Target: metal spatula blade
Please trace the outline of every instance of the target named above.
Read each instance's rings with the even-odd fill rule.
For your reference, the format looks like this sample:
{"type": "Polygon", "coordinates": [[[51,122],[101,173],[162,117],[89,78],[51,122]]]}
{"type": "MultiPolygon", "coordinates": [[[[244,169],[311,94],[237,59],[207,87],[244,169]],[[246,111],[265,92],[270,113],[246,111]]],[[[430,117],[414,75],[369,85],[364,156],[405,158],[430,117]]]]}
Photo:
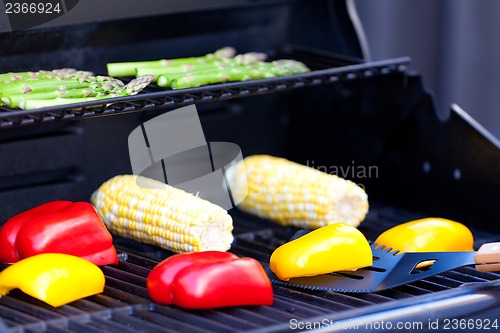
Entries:
{"type": "Polygon", "coordinates": [[[277,284],[288,286],[304,288],[315,290],[326,290],[339,292],[364,293],[384,290],[425,278],[434,275],[465,265],[474,264],[474,257],[477,252],[437,252],[399,253],[375,244],[371,245],[373,256],[373,265],[368,267],[362,268],[354,272],[350,271],[345,271],[308,277],[293,278],[287,281],[280,280],[267,266],[266,271],[271,281],[277,284]],[[416,265],[424,261],[434,261],[433,265],[424,270],[415,270],[416,265]]]}
{"type": "MultiPolygon", "coordinates": [[[[373,257],[373,266],[361,268],[354,272],[350,271],[338,272],[307,277],[293,278],[287,281],[280,280],[271,270],[269,265],[266,270],[271,282],[282,285],[309,289],[351,293],[363,293],[381,291],[412,282],[466,265],[474,264],[477,252],[473,251],[467,252],[428,252],[402,253],[374,243],[371,246],[373,257]],[[433,261],[432,265],[421,269],[416,269],[417,265],[427,261],[433,261]]],[[[500,271],[500,265],[498,261],[500,254],[500,243],[489,243],[483,245],[479,250],[481,254],[481,268],[476,265],[477,269],[483,271],[500,271]]],[[[300,230],[295,233],[291,240],[304,236],[310,230],[300,230]]]]}

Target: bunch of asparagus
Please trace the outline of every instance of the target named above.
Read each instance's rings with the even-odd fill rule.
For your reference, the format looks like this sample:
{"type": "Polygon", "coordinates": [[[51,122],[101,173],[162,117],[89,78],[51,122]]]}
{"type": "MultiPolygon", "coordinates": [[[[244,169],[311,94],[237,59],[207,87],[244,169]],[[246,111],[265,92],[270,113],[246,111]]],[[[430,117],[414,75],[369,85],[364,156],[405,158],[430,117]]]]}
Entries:
{"type": "Polygon", "coordinates": [[[94,76],[93,72],[81,71],[70,68],[65,68],[49,71],[10,73],[0,74],[0,101],[5,105],[12,108],[31,109],[91,101],[120,96],[128,96],[136,94],[147,86],[153,79],[153,75],[145,75],[133,80],[126,85],[122,81],[106,76],[94,76]]]}
{"type": "Polygon", "coordinates": [[[181,58],[168,60],[164,59],[151,61],[137,62],[111,63],[107,64],[108,74],[112,76],[132,76],[153,75],[155,81],[159,87],[178,89],[191,88],[209,84],[267,78],[303,73],[310,71],[303,63],[293,60],[283,59],[270,62],[265,62],[267,54],[253,52],[236,55],[235,48],[226,47],[200,57],[181,58]]]}

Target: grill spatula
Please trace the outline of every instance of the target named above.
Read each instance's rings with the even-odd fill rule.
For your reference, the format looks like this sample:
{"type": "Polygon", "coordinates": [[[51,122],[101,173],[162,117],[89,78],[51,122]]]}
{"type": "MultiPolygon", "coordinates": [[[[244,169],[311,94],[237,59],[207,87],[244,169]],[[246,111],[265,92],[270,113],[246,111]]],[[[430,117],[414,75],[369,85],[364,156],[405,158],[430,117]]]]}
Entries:
{"type": "MultiPolygon", "coordinates": [[[[326,274],[308,277],[293,278],[287,281],[280,280],[267,266],[266,270],[271,282],[282,285],[317,290],[325,290],[350,293],[365,293],[385,290],[415,281],[466,265],[475,264],[475,257],[479,251],[465,252],[428,252],[400,253],[375,243],[371,245],[373,256],[373,266],[362,268],[354,272],[349,271],[326,274]],[[420,270],[414,268],[419,264],[426,261],[434,261],[431,266],[420,270]]],[[[481,256],[480,261],[483,265],[475,266],[482,271],[500,271],[500,259],[495,260],[500,254],[500,243],[490,243],[482,246],[480,250],[484,248],[486,253],[481,256]]],[[[292,239],[300,237],[309,231],[298,231],[292,239]]]]}

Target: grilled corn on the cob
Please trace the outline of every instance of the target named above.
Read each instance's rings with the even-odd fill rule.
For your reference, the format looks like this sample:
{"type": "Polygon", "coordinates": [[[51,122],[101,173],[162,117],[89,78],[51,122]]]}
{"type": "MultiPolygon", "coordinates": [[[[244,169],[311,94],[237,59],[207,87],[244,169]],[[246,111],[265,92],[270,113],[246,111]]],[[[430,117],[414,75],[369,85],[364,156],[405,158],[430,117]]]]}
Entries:
{"type": "Polygon", "coordinates": [[[228,251],[233,240],[232,230],[233,228],[232,219],[223,208],[184,191],[146,177],[131,175],[119,175],[102,184],[92,195],[91,202],[111,233],[133,239],[141,242],[158,246],[176,252],[192,252],[212,250],[221,251],[228,251]]]}
{"type": "Polygon", "coordinates": [[[364,220],[368,210],[367,193],[353,182],[334,175],[330,175],[310,167],[292,162],[285,159],[266,155],[255,155],[246,158],[241,162],[230,168],[227,173],[232,192],[237,194],[248,190],[247,197],[237,206],[242,210],[279,223],[283,225],[290,225],[302,228],[314,229],[337,222],[343,222],[356,227],[364,220]]]}

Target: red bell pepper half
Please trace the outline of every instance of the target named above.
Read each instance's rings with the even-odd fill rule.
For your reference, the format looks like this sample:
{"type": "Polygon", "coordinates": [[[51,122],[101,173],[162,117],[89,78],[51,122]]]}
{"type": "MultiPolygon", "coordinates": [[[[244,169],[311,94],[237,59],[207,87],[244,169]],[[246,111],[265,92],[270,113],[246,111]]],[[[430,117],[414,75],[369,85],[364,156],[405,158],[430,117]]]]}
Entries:
{"type": "Polygon", "coordinates": [[[187,267],[196,263],[232,260],[239,258],[232,253],[219,251],[205,251],[203,252],[197,252],[185,253],[173,255],[163,261],[154,267],[148,276],[147,281],[147,286],[148,292],[152,300],[161,304],[173,304],[173,302],[170,287],[174,279],[178,272],[187,267]]]}
{"type": "Polygon", "coordinates": [[[152,300],[161,304],[173,304],[183,308],[192,309],[205,309],[235,306],[258,305],[273,305],[273,292],[271,284],[261,264],[252,258],[240,258],[231,253],[214,251],[189,253],[178,254],[164,260],[151,271],[147,279],[148,292],[152,300]]]}
{"type": "Polygon", "coordinates": [[[43,253],[62,253],[80,257],[100,266],[108,264],[117,264],[118,260],[116,251],[113,245],[111,235],[91,204],[86,202],[52,201],[21,213],[8,220],[0,230],[0,262],[6,264],[14,263],[22,259],[43,253]]]}

